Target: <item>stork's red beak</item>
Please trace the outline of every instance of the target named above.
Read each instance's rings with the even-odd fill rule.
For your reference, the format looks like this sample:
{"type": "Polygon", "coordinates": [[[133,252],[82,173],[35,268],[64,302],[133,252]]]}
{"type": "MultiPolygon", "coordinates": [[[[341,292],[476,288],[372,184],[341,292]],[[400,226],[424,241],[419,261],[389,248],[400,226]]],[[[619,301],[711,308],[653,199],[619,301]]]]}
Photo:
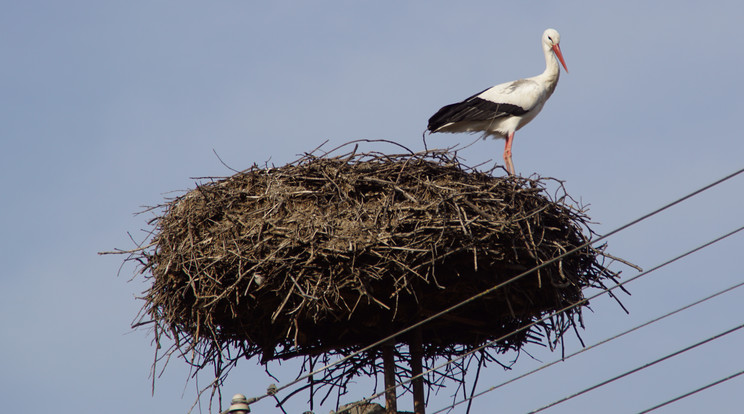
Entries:
{"type": "Polygon", "coordinates": [[[558,44],[554,44],[552,48],[554,52],[560,61],[567,73],[568,73],[568,70],[565,62],[561,52],[560,47],[558,44]]]}

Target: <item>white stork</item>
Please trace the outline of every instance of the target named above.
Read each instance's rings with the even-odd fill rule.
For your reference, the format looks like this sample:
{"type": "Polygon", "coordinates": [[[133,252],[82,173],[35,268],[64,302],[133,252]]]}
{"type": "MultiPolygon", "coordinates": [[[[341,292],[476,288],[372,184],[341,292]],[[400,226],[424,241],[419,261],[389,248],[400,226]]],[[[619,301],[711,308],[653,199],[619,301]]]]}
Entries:
{"type": "Polygon", "coordinates": [[[504,156],[507,170],[512,176],[515,172],[511,157],[511,150],[514,133],[535,118],[556,88],[560,72],[557,57],[564,68],[568,71],[560,49],[560,35],[555,29],[546,29],[542,36],[542,45],[546,62],[546,70],[537,76],[496,85],[468,98],[461,102],[445,106],[429,119],[427,130],[431,132],[483,132],[483,137],[506,138],[504,156]]]}

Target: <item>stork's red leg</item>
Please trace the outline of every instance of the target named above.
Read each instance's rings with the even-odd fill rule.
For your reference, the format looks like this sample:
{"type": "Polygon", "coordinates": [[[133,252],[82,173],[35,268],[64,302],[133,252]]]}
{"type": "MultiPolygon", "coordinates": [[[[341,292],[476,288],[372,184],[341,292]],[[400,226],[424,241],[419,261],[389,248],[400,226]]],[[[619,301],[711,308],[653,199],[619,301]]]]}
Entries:
{"type": "Polygon", "coordinates": [[[503,155],[507,171],[511,175],[515,175],[515,170],[512,161],[512,153],[511,149],[514,136],[514,132],[510,132],[507,136],[506,141],[504,155],[503,155]]]}

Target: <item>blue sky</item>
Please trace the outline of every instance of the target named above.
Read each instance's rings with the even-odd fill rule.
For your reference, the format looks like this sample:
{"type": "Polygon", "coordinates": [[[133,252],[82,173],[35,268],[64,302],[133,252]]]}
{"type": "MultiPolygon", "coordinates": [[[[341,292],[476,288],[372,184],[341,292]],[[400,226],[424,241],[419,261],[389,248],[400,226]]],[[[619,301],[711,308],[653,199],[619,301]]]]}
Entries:
{"type": "MultiPolygon", "coordinates": [[[[279,166],[327,140],[334,146],[353,139],[391,139],[417,150],[428,118],[439,108],[497,83],[538,74],[545,68],[539,38],[546,27],[559,29],[569,74],[563,73],[555,93],[537,119],[516,134],[513,159],[518,173],[560,178],[571,195],[587,204],[601,234],[744,166],[744,145],[741,130],[744,54],[744,6],[737,1],[699,2],[492,2],[279,2],[263,5],[238,1],[67,1],[3,2],[0,24],[0,178],[2,184],[0,306],[2,368],[0,372],[0,406],[4,412],[26,412],[40,405],[59,412],[96,412],[105,404],[109,412],[186,412],[194,401],[196,383],[186,382],[188,371],[183,362],[173,359],[150,394],[149,370],[154,351],[148,331],[128,329],[142,303],[134,298],[147,288],[126,265],[117,277],[122,257],[96,256],[97,251],[132,247],[127,232],[140,240],[148,215],[133,216],[142,206],[158,204],[171,192],[194,187],[194,177],[229,175],[212,150],[236,170],[269,160],[279,166]]],[[[741,323],[743,292],[737,291],[475,400],[474,411],[526,412],[741,323]]],[[[611,299],[595,299],[582,336],[588,345],[743,279],[740,263],[741,234],[629,285],[633,296],[621,298],[632,314],[626,316],[611,299]]],[[[647,268],[743,224],[744,177],[739,177],[609,239],[609,252],[647,268]]],[[[553,413],[591,412],[620,413],[642,410],[744,368],[744,333],[734,335],[554,408],[553,413]]],[[[741,377],[658,411],[735,413],[744,403],[741,377]]],[[[246,361],[235,370],[222,392],[258,395],[273,381],[255,361],[246,361]]],[[[501,157],[503,141],[482,141],[460,153],[470,165],[501,157]]],[[[540,364],[524,357],[511,373],[491,366],[479,381],[486,388],[540,364]]],[[[471,142],[473,136],[436,134],[427,139],[432,148],[471,142]]],[[[432,412],[448,404],[448,391],[441,391],[428,406],[432,412]]],[[[349,400],[372,393],[369,384],[361,380],[349,400]]],[[[296,369],[290,364],[275,369],[285,383],[296,369]]],[[[559,357],[539,348],[530,351],[543,362],[559,357]]],[[[287,408],[298,413],[307,408],[300,396],[287,408]]],[[[253,412],[281,412],[262,401],[253,412]]]]}

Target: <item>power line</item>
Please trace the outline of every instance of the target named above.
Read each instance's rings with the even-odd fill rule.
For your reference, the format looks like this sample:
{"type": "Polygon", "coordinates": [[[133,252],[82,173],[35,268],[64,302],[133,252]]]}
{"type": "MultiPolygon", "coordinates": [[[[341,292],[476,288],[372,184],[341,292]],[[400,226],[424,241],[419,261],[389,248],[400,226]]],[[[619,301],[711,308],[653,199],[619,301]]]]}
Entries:
{"type": "MultiPolygon", "coordinates": [[[[611,236],[693,197],[734,177],[744,172],[743,168],[702,187],[659,208],[617,228],[594,240],[588,241],[560,255],[546,261],[506,281],[496,285],[444,310],[432,315],[393,334],[379,340],[346,356],[297,378],[289,383],[276,388],[274,394],[348,360],[361,353],[368,351],[412,330],[459,308],[493,292],[498,289],[524,277],[565,257],[611,236]]],[[[250,399],[251,403],[256,402],[272,394],[268,392],[250,399]]]]}
{"type": "Polygon", "coordinates": [[[744,327],[744,323],[735,327],[689,346],[638,367],[587,388],[546,405],[530,412],[527,414],[533,414],[554,406],[564,402],[600,387],[654,365],[712,341],[734,332],[744,327]]]}
{"type": "Polygon", "coordinates": [[[644,414],[652,411],[687,397],[692,395],[696,393],[720,384],[727,381],[732,379],[740,375],[744,374],[744,370],[743,370],[711,383],[679,396],[655,406],[640,412],[639,414],[644,414]]]}
{"type": "MultiPolygon", "coordinates": [[[[532,322],[496,339],[488,341],[480,346],[449,360],[444,363],[434,367],[417,375],[395,384],[392,388],[407,384],[418,378],[420,378],[429,373],[437,370],[466,357],[489,346],[548,319],[558,314],[588,302],[615,289],[625,285],[637,279],[688,256],[694,253],[744,230],[744,225],[705,243],[683,253],[633,277],[604,290],[592,296],[583,299],[573,304],[556,311],[538,320],[532,322]]],[[[362,401],[367,401],[372,400],[382,395],[386,391],[382,391],[367,398],[362,401]]],[[[336,413],[341,413],[345,411],[339,411],[336,413]]]]}
{"type": "Polygon", "coordinates": [[[542,370],[569,359],[573,357],[628,334],[695,306],[738,288],[744,285],[744,281],[737,284],[707,296],[703,298],[641,324],[589,346],[581,349],[562,358],[541,366],[509,380],[488,388],[471,396],[432,413],[437,414],[455,407],[465,402],[471,401],[488,393],[502,387],[517,381],[542,370]]]}

